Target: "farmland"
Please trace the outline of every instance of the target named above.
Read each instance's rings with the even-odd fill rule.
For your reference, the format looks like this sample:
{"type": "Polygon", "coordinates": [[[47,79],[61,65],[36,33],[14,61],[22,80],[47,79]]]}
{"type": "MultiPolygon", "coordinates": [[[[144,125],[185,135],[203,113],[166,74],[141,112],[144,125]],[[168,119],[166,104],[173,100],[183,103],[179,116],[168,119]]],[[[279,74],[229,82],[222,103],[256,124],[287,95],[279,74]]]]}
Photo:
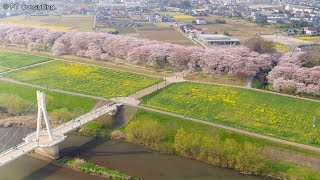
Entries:
{"type": "Polygon", "coordinates": [[[73,15],[55,16],[26,16],[20,15],[22,16],[15,16],[3,18],[0,19],[0,23],[9,24],[29,25],[36,26],[40,26],[51,29],[56,30],[66,30],[75,29],[81,31],[92,31],[93,17],[93,16],[80,15],[78,16],[73,15]]]}
{"type": "Polygon", "coordinates": [[[297,38],[301,40],[315,42],[316,43],[320,43],[320,36],[297,36],[297,38]]]}
{"type": "Polygon", "coordinates": [[[174,84],[168,87],[143,98],[143,104],[148,106],[173,112],[180,114],[222,124],[251,131],[292,141],[311,145],[320,146],[320,123],[318,119],[320,119],[320,104],[315,102],[301,100],[283,96],[236,88],[209,85],[193,83],[182,83],[180,84],[174,84]],[[312,125],[315,120],[315,126],[312,125]]]}
{"type": "Polygon", "coordinates": [[[175,19],[179,19],[177,20],[182,19],[196,19],[196,17],[189,15],[183,14],[185,13],[175,12],[166,12],[162,14],[166,14],[171,16],[175,19]]]}
{"type": "Polygon", "coordinates": [[[185,45],[195,45],[192,40],[188,38],[180,32],[179,32],[175,29],[171,27],[144,27],[138,29],[138,33],[140,36],[140,37],[163,42],[170,43],[185,45]]]}
{"type": "Polygon", "coordinates": [[[81,93],[101,96],[107,98],[121,96],[127,96],[156,83],[160,81],[160,79],[152,78],[140,75],[130,73],[120,72],[92,66],[75,63],[61,62],[56,61],[35,67],[32,67],[21,71],[10,73],[7,76],[17,80],[52,88],[56,88],[81,93]]]}
{"type": "MultiPolygon", "coordinates": [[[[205,32],[209,33],[213,33],[218,32],[216,33],[222,34],[226,31],[230,33],[231,36],[238,39],[242,41],[251,38],[249,37],[253,37],[257,34],[272,34],[273,30],[269,27],[262,27],[254,23],[247,22],[243,20],[232,19],[223,17],[221,16],[210,15],[208,16],[203,17],[203,18],[210,22],[211,20],[211,22],[217,19],[224,19],[226,22],[226,24],[216,24],[216,23],[205,25],[193,25],[198,28],[202,28],[205,32]]],[[[179,19],[178,22],[191,24],[192,23],[192,19],[179,19]]]]}
{"type": "MultiPolygon", "coordinates": [[[[13,52],[3,51],[0,50],[0,66],[2,66],[8,68],[16,68],[24,66],[30,65],[41,62],[48,61],[49,59],[49,58],[26,54],[17,53],[13,52]]],[[[1,68],[0,70],[1,72],[1,68]]]]}
{"type": "Polygon", "coordinates": [[[283,44],[279,43],[273,43],[273,45],[274,49],[275,49],[281,52],[286,53],[290,51],[290,48],[287,46],[283,44]]]}

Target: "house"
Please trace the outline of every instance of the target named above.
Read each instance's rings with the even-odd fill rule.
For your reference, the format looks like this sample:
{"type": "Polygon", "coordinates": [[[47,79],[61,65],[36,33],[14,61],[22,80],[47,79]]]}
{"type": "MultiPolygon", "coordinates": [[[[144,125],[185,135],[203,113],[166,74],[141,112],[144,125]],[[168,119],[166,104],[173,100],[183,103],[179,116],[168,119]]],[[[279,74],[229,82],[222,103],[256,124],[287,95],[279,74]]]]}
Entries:
{"type": "Polygon", "coordinates": [[[304,27],[305,34],[308,35],[318,35],[319,34],[319,30],[317,28],[311,27],[306,27],[305,29],[304,27]]]}
{"type": "Polygon", "coordinates": [[[207,23],[207,21],[203,18],[199,18],[196,20],[196,24],[201,25],[206,25],[207,23]]]}

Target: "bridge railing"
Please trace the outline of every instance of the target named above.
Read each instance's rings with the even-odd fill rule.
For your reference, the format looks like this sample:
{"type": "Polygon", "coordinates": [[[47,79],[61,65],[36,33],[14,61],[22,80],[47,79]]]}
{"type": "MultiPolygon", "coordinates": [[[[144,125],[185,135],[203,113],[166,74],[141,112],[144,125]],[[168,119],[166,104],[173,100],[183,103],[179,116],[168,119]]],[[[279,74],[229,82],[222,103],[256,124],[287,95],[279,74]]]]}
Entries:
{"type": "MultiPolygon", "coordinates": [[[[30,143],[24,142],[19,144],[15,147],[10,147],[12,148],[8,149],[5,151],[1,153],[0,152],[0,157],[3,156],[4,156],[10,153],[15,150],[17,150],[22,147],[30,143]]],[[[21,151],[22,153],[21,154],[27,153],[28,152],[21,151]]]]}

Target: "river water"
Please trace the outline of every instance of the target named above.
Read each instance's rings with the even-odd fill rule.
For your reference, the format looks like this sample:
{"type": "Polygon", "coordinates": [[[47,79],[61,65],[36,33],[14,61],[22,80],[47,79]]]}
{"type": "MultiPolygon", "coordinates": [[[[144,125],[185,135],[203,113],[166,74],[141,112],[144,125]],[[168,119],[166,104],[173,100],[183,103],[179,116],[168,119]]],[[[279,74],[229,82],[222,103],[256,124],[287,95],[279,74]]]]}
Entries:
{"type": "MultiPolygon", "coordinates": [[[[62,143],[60,145],[60,156],[73,157],[79,157],[96,164],[121,171],[130,175],[140,177],[144,179],[176,179],[199,179],[204,180],[208,179],[212,180],[216,179],[237,180],[247,179],[249,180],[262,179],[261,177],[247,176],[241,175],[231,170],[217,167],[198,161],[180,157],[175,155],[164,155],[152,150],[147,149],[141,146],[121,141],[102,139],[73,135],[69,135],[67,139],[62,143]]],[[[81,180],[84,179],[100,179],[99,177],[82,173],[71,169],[54,165],[42,160],[28,156],[24,156],[0,168],[0,179],[8,180],[15,179],[71,179],[81,180]]],[[[4,130],[0,131],[0,137],[3,135],[4,130]]]]}

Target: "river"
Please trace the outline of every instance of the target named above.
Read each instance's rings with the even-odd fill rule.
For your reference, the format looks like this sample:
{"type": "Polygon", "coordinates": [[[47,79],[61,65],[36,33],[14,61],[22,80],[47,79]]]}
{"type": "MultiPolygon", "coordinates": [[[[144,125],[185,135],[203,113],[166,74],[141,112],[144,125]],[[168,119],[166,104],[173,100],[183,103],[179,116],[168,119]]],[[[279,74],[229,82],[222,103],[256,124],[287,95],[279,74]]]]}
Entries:
{"type": "MultiPolygon", "coordinates": [[[[100,139],[74,135],[69,135],[67,139],[62,143],[60,145],[60,156],[75,157],[80,157],[96,164],[121,171],[130,175],[140,177],[144,179],[199,179],[213,179],[240,180],[245,179],[249,180],[262,179],[264,178],[258,177],[241,175],[232,170],[216,167],[202,162],[181,157],[174,155],[165,155],[138,145],[116,140],[100,139]]],[[[36,158],[28,156],[24,156],[0,168],[0,180],[17,179],[74,179],[78,180],[87,179],[100,179],[99,177],[72,170],[68,168],[57,166],[36,158]]],[[[0,138],[5,131],[0,131],[0,138]]]]}

